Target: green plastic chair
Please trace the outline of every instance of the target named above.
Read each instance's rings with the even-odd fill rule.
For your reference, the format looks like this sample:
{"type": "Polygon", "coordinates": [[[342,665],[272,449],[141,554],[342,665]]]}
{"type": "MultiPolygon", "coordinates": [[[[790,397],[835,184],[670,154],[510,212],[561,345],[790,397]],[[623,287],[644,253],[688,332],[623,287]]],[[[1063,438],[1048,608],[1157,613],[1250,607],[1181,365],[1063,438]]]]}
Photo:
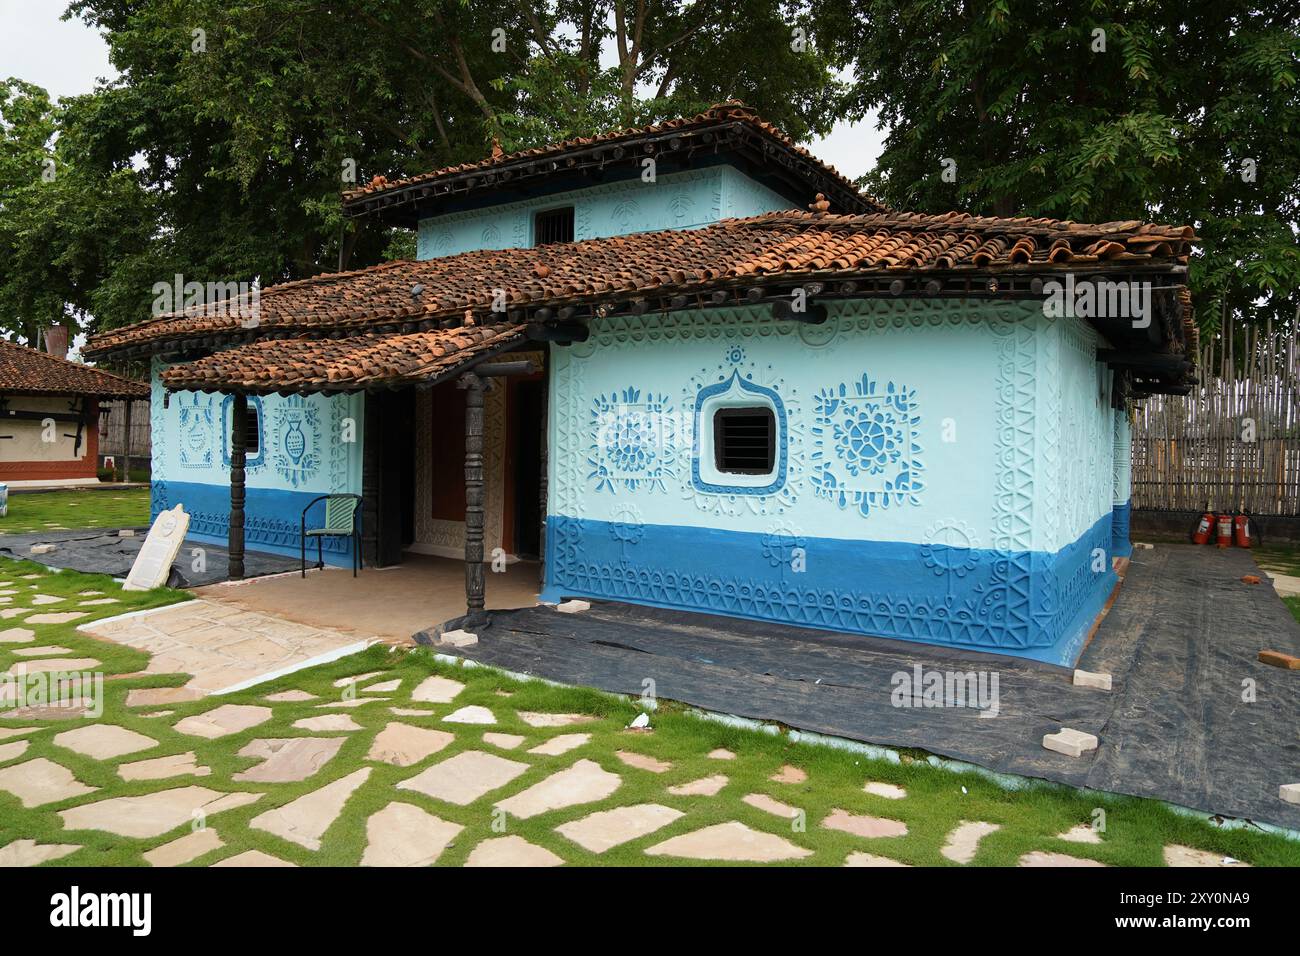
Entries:
{"type": "Polygon", "coordinates": [[[306,546],[308,538],[315,538],[318,546],[318,559],[315,568],[323,568],[323,539],[327,537],[351,537],[353,541],[353,577],[362,566],[361,551],[361,515],[359,507],[362,497],[354,494],[330,494],[320,496],[309,502],[302,512],[300,525],[301,535],[301,574],[305,579],[306,561],[306,546]],[[321,500],[325,502],[324,527],[308,529],[306,521],[308,511],[321,500]]]}

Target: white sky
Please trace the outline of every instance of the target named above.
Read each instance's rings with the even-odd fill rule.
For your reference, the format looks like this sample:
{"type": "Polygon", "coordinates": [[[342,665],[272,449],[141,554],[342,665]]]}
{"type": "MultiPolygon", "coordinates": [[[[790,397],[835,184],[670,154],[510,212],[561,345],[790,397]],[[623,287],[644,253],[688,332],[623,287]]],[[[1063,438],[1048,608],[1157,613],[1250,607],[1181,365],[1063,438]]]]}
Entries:
{"type": "MultiPolygon", "coordinates": [[[[44,87],[56,98],[89,92],[100,78],[111,79],[118,75],[109,62],[107,47],[99,33],[79,20],[60,21],[68,0],[0,0],[0,78],[15,76],[44,87]]],[[[874,129],[874,116],[860,124],[838,124],[828,137],[805,144],[816,156],[832,165],[849,178],[856,178],[871,169],[882,150],[882,134],[874,129]]]]}

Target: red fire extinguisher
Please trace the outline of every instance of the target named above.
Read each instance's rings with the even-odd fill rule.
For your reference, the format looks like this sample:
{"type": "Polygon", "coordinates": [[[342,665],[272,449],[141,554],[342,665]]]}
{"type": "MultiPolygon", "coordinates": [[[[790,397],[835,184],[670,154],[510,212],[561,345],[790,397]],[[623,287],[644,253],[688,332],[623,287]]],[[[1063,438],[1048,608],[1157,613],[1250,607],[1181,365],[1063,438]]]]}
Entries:
{"type": "Polygon", "coordinates": [[[1210,539],[1212,530],[1215,523],[1215,515],[1209,510],[1207,505],[1207,510],[1201,515],[1192,535],[1192,539],[1193,543],[1201,545],[1207,544],[1210,539]]]}
{"type": "Polygon", "coordinates": [[[1252,545],[1253,530],[1248,512],[1244,511],[1234,519],[1234,542],[1237,547],[1250,549],[1252,545]]]}
{"type": "Polygon", "coordinates": [[[1233,524],[1233,515],[1224,513],[1218,516],[1216,524],[1217,531],[1216,536],[1216,543],[1219,548],[1227,548],[1232,546],[1233,524]]]}

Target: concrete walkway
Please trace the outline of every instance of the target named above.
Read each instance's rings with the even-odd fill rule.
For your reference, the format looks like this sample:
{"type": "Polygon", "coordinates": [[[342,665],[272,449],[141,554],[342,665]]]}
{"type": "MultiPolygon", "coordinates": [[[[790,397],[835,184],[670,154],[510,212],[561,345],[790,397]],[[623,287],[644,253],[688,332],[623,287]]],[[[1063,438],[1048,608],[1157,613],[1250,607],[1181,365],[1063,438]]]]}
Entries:
{"type": "MultiPolygon", "coordinates": [[[[381,569],[364,568],[355,579],[349,569],[328,568],[309,572],[304,580],[297,573],[201,588],[195,593],[204,598],[252,611],[274,615],[309,626],[349,632],[360,636],[405,643],[418,631],[465,613],[465,574],[463,561],[408,554],[400,565],[381,569]]],[[[538,590],[538,564],[520,561],[500,573],[486,572],[486,597],[488,608],[530,607],[536,603],[538,590]]]]}
{"type": "Polygon", "coordinates": [[[121,643],[151,654],[145,673],[192,675],[184,687],[199,694],[227,693],[363,650],[368,642],[348,633],[305,625],[202,599],[86,624],[77,629],[90,636],[121,643]]]}

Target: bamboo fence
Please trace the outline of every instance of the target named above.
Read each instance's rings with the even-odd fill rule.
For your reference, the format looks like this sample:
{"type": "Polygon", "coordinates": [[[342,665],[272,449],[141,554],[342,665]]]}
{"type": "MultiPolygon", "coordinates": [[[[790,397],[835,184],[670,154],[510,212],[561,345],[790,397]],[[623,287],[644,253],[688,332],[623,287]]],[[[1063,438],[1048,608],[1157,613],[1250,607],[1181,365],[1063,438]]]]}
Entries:
{"type": "Polygon", "coordinates": [[[1300,515],[1300,350],[1297,339],[1298,322],[1277,333],[1270,322],[1265,328],[1234,327],[1231,315],[1223,316],[1220,332],[1206,336],[1196,360],[1201,384],[1186,396],[1154,396],[1137,406],[1132,431],[1132,500],[1134,509],[1195,511],[1210,510],[1248,511],[1260,515],[1300,515]]]}
{"type": "MultiPolygon", "coordinates": [[[[115,456],[119,469],[123,466],[123,456],[126,451],[125,435],[126,417],[125,411],[126,401],[102,402],[99,424],[99,437],[98,450],[100,456],[115,456]]],[[[132,401],[130,455],[133,469],[147,467],[151,454],[151,437],[150,404],[149,400],[132,401]]]]}

